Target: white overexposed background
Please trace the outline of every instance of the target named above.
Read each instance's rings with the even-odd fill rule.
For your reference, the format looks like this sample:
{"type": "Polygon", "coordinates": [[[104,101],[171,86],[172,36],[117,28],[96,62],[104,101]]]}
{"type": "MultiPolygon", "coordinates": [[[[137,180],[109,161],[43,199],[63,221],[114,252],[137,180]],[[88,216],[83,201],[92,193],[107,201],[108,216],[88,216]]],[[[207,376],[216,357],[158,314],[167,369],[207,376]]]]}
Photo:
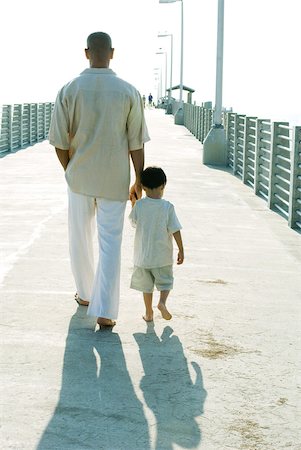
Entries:
{"type": "MultiPolygon", "coordinates": [[[[168,84],[169,80],[170,38],[157,38],[158,32],[173,33],[174,42],[173,85],[180,84],[180,2],[159,5],[159,0],[91,0],[87,1],[69,0],[13,0],[2,4],[0,33],[1,57],[0,103],[13,103],[54,101],[58,89],[88,66],[84,54],[87,35],[95,31],[105,31],[111,35],[115,52],[111,67],[121,77],[134,84],[146,96],[151,92],[157,98],[158,90],[155,83],[154,67],[161,67],[163,82],[165,77],[165,56],[155,54],[160,48],[168,53],[168,84]]],[[[300,52],[301,0],[225,0],[224,66],[223,105],[239,113],[277,120],[287,120],[292,124],[301,125],[300,52]]],[[[215,99],[216,34],[217,24],[217,0],[184,0],[184,85],[194,88],[193,98],[198,104],[215,99]]]]}

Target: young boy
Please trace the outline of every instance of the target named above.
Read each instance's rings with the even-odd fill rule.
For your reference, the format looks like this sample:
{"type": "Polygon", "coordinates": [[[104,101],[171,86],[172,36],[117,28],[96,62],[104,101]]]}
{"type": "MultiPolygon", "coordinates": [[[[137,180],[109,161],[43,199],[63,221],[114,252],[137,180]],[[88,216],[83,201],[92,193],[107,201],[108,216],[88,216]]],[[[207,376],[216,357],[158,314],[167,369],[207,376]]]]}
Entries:
{"type": "Polygon", "coordinates": [[[173,236],[178,247],[177,264],[182,264],[184,260],[184,253],[180,229],[182,228],[176,215],[173,204],[162,198],[167,179],[163,169],[156,167],[148,167],[142,172],[141,179],[142,187],[147,196],[136,202],[129,216],[132,224],[136,229],[134,247],[134,270],[131,281],[131,288],[143,292],[144,301],[146,310],[143,319],[147,322],[153,321],[153,313],[152,304],[154,284],[160,292],[158,307],[164,319],[170,320],[172,317],[166,306],[166,301],[170,291],[173,286],[173,273],[172,269],[173,259],[173,236]]]}

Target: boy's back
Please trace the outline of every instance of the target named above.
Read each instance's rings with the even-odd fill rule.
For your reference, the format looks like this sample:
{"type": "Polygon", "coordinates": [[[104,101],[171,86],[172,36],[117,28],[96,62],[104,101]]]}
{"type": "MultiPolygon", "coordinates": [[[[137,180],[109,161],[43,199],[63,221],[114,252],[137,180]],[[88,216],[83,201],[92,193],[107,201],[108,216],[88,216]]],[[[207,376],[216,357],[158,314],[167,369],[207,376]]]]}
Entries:
{"type": "Polygon", "coordinates": [[[173,240],[172,242],[173,233],[181,229],[181,226],[175,212],[174,206],[168,201],[164,199],[155,199],[147,197],[137,201],[130,215],[130,219],[132,223],[136,228],[134,248],[134,262],[135,266],[146,268],[162,267],[173,264],[173,240]]]}

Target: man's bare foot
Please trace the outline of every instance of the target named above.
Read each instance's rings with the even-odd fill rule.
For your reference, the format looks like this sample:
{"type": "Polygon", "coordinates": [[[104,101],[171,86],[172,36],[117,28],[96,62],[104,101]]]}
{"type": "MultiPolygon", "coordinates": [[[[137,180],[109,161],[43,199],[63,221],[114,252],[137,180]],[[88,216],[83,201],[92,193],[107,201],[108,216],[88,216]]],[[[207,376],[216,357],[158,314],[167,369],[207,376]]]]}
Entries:
{"type": "Polygon", "coordinates": [[[100,327],[105,326],[110,327],[114,327],[116,325],[116,321],[110,319],[99,317],[97,319],[97,323],[100,327]]]}
{"type": "Polygon", "coordinates": [[[167,309],[165,304],[159,302],[157,307],[160,311],[162,316],[165,320],[169,320],[173,317],[172,316],[167,309]]]}
{"type": "Polygon", "coordinates": [[[152,322],[153,320],[153,313],[149,314],[146,314],[141,317],[146,321],[144,322],[152,322]]]}
{"type": "Polygon", "coordinates": [[[89,301],[81,299],[76,292],[74,299],[75,297],[75,301],[80,305],[83,306],[87,306],[89,305],[89,301]]]}

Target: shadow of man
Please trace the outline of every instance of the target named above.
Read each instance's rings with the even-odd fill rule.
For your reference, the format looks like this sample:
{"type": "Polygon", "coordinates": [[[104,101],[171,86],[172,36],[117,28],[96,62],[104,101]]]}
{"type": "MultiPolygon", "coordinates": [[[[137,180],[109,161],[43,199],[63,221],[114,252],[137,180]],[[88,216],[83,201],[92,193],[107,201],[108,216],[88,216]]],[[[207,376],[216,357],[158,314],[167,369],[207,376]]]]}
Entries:
{"type": "Polygon", "coordinates": [[[135,393],[127,368],[121,342],[119,335],[111,331],[94,331],[96,322],[85,315],[79,307],[71,320],[65,349],[60,397],[52,417],[40,440],[37,450],[81,450],[85,449],[106,450],[150,450],[148,427],[143,411],[142,405],[135,393]]]}
{"type": "Polygon", "coordinates": [[[173,450],[173,443],[185,448],[196,448],[201,440],[201,432],[195,418],[203,413],[203,407],[206,396],[206,392],[203,386],[201,370],[198,364],[194,362],[191,363],[195,372],[195,383],[191,378],[181,342],[177,336],[173,335],[173,328],[166,326],[160,338],[156,335],[153,326],[148,325],[147,333],[136,333],[134,336],[138,345],[145,374],[141,381],[140,386],[143,392],[146,403],[155,415],[157,424],[156,450],[173,450]]]}

